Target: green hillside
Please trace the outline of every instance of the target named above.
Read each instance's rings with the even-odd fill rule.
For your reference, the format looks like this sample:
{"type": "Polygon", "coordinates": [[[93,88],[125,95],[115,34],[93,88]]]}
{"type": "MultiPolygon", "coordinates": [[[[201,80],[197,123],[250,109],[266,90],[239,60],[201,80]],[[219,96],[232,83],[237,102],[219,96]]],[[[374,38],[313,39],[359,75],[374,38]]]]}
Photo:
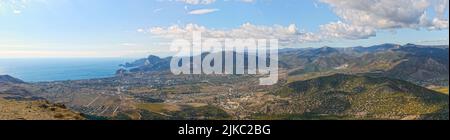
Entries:
{"type": "Polygon", "coordinates": [[[272,117],[283,119],[306,119],[310,118],[347,119],[437,119],[448,119],[449,101],[449,96],[403,81],[385,78],[376,78],[364,76],[357,76],[337,74],[338,75],[327,76],[305,81],[299,81],[291,83],[277,90],[274,94],[289,98],[293,100],[286,108],[290,110],[282,112],[293,112],[286,114],[273,113],[272,117]]]}

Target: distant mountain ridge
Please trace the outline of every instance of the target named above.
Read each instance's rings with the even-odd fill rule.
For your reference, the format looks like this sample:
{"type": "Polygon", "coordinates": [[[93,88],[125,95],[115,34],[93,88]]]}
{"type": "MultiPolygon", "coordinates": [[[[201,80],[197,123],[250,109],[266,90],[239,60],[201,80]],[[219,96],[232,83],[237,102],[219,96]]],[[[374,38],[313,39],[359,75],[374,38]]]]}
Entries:
{"type": "MultiPolygon", "coordinates": [[[[280,67],[280,79],[277,84],[270,86],[258,86],[258,76],[250,75],[174,75],[170,73],[169,68],[171,57],[162,58],[151,56],[121,65],[127,69],[118,70],[117,76],[108,78],[32,83],[21,83],[18,79],[3,75],[4,82],[0,82],[0,98],[7,99],[8,103],[15,101],[23,102],[45,100],[55,103],[61,103],[73,110],[84,113],[87,119],[224,119],[323,119],[363,119],[448,120],[448,94],[442,94],[429,89],[426,85],[448,85],[448,47],[438,46],[429,46],[384,44],[367,48],[333,48],[329,47],[301,49],[281,49],[279,57],[280,67]]],[[[11,107],[13,109],[23,109],[11,107]]]]}
{"type": "MultiPolygon", "coordinates": [[[[396,78],[406,80],[421,85],[431,85],[448,86],[449,60],[449,51],[448,45],[438,45],[434,46],[407,44],[406,45],[390,44],[382,44],[368,47],[333,48],[328,46],[320,48],[298,48],[300,49],[290,48],[280,49],[279,56],[279,63],[280,67],[289,70],[291,74],[298,75],[321,72],[344,73],[377,73],[381,76],[396,78]]],[[[144,72],[167,71],[170,69],[170,63],[171,57],[161,58],[152,55],[147,58],[137,60],[133,62],[121,65],[130,68],[129,72],[144,72]]]]}

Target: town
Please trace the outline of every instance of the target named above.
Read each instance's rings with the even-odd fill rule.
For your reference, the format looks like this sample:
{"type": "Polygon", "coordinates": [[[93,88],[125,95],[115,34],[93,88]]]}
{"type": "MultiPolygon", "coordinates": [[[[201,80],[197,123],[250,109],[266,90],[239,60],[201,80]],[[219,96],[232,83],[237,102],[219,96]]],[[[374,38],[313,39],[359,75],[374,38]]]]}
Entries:
{"type": "Polygon", "coordinates": [[[170,65],[171,72],[175,75],[186,74],[215,74],[219,75],[226,74],[236,74],[240,75],[245,74],[253,75],[257,74],[264,75],[271,75],[267,78],[260,78],[260,85],[272,85],[277,83],[278,79],[278,40],[274,39],[269,40],[270,46],[267,46],[267,39],[261,39],[257,40],[253,39],[225,39],[222,42],[217,39],[208,38],[204,43],[202,41],[201,32],[194,32],[192,43],[184,39],[178,39],[173,41],[170,48],[171,52],[176,50],[177,54],[173,56],[170,65]],[[225,44],[224,46],[220,44],[225,44]]]}

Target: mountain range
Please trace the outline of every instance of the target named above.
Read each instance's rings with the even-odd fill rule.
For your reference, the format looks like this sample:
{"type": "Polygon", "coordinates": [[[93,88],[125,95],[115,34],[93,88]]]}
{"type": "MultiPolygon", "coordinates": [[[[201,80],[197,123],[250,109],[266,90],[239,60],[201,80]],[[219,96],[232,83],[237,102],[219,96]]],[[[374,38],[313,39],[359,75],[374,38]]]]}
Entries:
{"type": "Polygon", "coordinates": [[[51,103],[61,104],[75,112],[81,112],[82,117],[88,119],[144,120],[179,119],[290,119],[298,120],[311,119],[363,119],[448,120],[449,104],[449,94],[436,91],[430,87],[448,88],[449,62],[449,56],[448,45],[436,46],[383,44],[369,47],[334,48],[330,47],[314,48],[296,48],[279,49],[279,81],[276,85],[268,86],[262,86],[258,84],[260,76],[254,75],[173,75],[170,71],[170,63],[171,57],[161,58],[154,55],[121,65],[124,69],[117,70],[117,76],[108,78],[81,80],[27,83],[9,76],[0,76],[0,97],[11,101],[47,101],[51,103]]]}
{"type": "MultiPolygon", "coordinates": [[[[434,46],[428,46],[409,44],[404,45],[390,44],[384,44],[368,47],[333,48],[329,47],[316,48],[286,49],[280,49],[279,60],[280,68],[288,70],[291,76],[304,76],[313,73],[344,73],[349,74],[364,73],[400,79],[415,83],[419,85],[426,86],[436,85],[441,86],[448,86],[449,66],[449,50],[448,45],[434,46]]],[[[123,66],[130,69],[130,72],[143,72],[166,71],[170,70],[170,63],[171,57],[161,58],[152,55],[147,58],[140,59],[136,61],[122,65],[123,66]]]]}

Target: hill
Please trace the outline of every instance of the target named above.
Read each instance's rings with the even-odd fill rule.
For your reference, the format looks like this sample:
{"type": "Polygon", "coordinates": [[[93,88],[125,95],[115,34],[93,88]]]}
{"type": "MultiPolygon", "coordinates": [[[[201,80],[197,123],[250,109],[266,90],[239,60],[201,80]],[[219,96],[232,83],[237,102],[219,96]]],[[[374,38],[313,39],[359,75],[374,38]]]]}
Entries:
{"type": "Polygon", "coordinates": [[[45,101],[28,101],[8,100],[0,97],[0,120],[81,120],[85,118],[78,113],[72,112],[63,105],[59,104],[51,104],[45,101]]]}
{"type": "MultiPolygon", "coordinates": [[[[280,49],[279,60],[280,68],[287,70],[294,79],[302,76],[301,80],[306,79],[311,75],[317,75],[317,73],[337,73],[350,74],[361,73],[378,74],[379,76],[399,79],[411,82],[425,87],[430,86],[448,86],[449,60],[448,62],[449,54],[448,46],[431,46],[408,44],[404,45],[392,44],[383,44],[367,47],[332,48],[327,46],[320,48],[280,49]]],[[[121,65],[128,68],[131,73],[148,72],[153,72],[168,71],[170,68],[170,61],[171,57],[164,58],[160,58],[156,56],[148,56],[150,57],[137,60],[133,62],[121,65]]],[[[313,77],[325,76],[320,74],[313,77]]]]}
{"type": "Polygon", "coordinates": [[[300,49],[280,53],[280,63],[282,67],[288,69],[290,76],[299,77],[304,77],[301,79],[308,79],[308,75],[319,73],[332,73],[355,74],[359,73],[376,74],[380,76],[404,80],[426,87],[429,86],[448,86],[449,62],[449,53],[448,46],[425,46],[410,44],[404,45],[385,44],[368,47],[362,47],[342,48],[336,49],[330,53],[316,53],[323,52],[324,48],[314,49],[310,50],[300,49]]]}
{"type": "Polygon", "coordinates": [[[325,117],[337,119],[432,119],[441,119],[448,120],[449,103],[449,96],[400,80],[378,77],[359,76],[349,75],[337,74],[335,75],[322,77],[304,81],[299,81],[290,83],[277,90],[273,94],[291,99],[288,103],[281,105],[268,105],[269,111],[265,113],[273,114],[265,117],[272,117],[280,119],[305,119],[312,118],[319,119],[325,117]]]}
{"type": "Polygon", "coordinates": [[[20,83],[25,83],[25,82],[19,79],[13,77],[9,75],[0,75],[0,83],[17,83],[15,84],[20,83]]]}

